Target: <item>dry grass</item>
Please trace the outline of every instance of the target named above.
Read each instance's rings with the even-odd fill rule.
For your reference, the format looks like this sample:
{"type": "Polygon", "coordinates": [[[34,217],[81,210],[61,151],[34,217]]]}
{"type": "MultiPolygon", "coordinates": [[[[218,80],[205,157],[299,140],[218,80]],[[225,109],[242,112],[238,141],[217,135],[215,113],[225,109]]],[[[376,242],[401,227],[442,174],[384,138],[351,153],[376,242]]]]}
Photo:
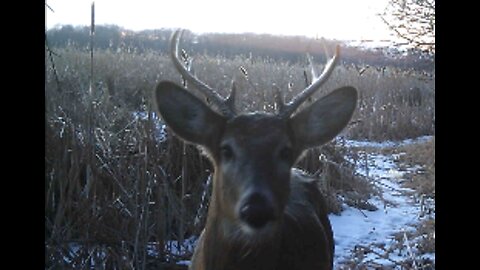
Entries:
{"type": "MultiPolygon", "coordinates": [[[[316,97],[341,86],[350,85],[359,89],[360,96],[358,108],[354,116],[354,124],[345,132],[350,138],[377,140],[413,138],[423,135],[434,134],[435,90],[435,81],[425,74],[412,70],[404,70],[388,67],[382,72],[371,67],[361,74],[352,66],[346,64],[337,66],[330,79],[316,97]]],[[[233,59],[203,55],[195,55],[194,69],[197,76],[216,89],[224,96],[228,95],[232,78],[235,77],[239,92],[237,108],[243,111],[264,110],[273,111],[273,83],[281,88],[287,101],[305,87],[304,71],[309,69],[307,63],[274,62],[270,59],[237,57],[233,59]],[[243,66],[249,73],[248,81],[238,69],[243,66]]],[[[167,80],[180,82],[180,78],[167,55],[149,51],[142,54],[135,54],[123,52],[101,51],[95,55],[95,80],[97,87],[97,95],[112,94],[131,110],[148,101],[157,82],[167,80]],[[109,81],[116,87],[108,87],[109,81]]],[[[55,52],[62,57],[54,58],[61,84],[59,88],[74,95],[72,89],[88,89],[88,53],[76,50],[59,49],[55,52]]],[[[58,88],[53,73],[50,69],[47,75],[48,87],[58,88]]],[[[321,70],[323,64],[315,60],[317,70],[321,70]]]]}
{"type": "Polygon", "coordinates": [[[382,74],[371,68],[360,76],[352,76],[347,73],[344,77],[357,79],[352,81],[352,85],[357,87],[360,93],[360,98],[356,119],[362,122],[352,127],[348,134],[353,138],[366,139],[378,141],[391,140],[396,140],[434,134],[435,106],[435,81],[421,73],[411,70],[401,70],[392,68],[388,68],[386,72],[382,74]]]}
{"type": "Polygon", "coordinates": [[[368,179],[356,173],[353,164],[344,159],[347,149],[332,142],[316,148],[310,149],[305,156],[296,166],[319,178],[320,188],[324,194],[329,212],[336,214],[340,214],[343,210],[343,202],[360,209],[371,210],[375,210],[372,205],[367,202],[370,196],[377,194],[377,191],[368,179]]]}
{"type": "MultiPolygon", "coordinates": [[[[424,219],[416,226],[416,230],[411,237],[418,239],[416,246],[419,255],[427,253],[435,253],[435,218],[433,214],[435,213],[435,137],[424,143],[408,145],[397,149],[405,154],[399,156],[399,163],[401,167],[421,166],[415,173],[406,174],[407,180],[404,185],[415,190],[420,195],[422,216],[424,219]]],[[[435,269],[433,261],[433,268],[431,267],[428,269],[435,269]]]]}
{"type": "MultiPolygon", "coordinates": [[[[89,269],[95,266],[104,269],[149,269],[170,265],[176,261],[190,258],[189,251],[179,254],[168,244],[169,240],[182,240],[198,233],[204,217],[198,216],[203,194],[209,190],[206,181],[212,170],[208,161],[192,146],[185,145],[170,135],[163,141],[155,137],[160,121],[154,112],[151,96],[156,84],[161,80],[182,81],[167,56],[153,52],[139,54],[105,51],[95,53],[94,95],[89,95],[89,52],[67,49],[55,49],[55,71],[47,61],[46,96],[45,167],[45,253],[46,269],[89,269]],[[143,112],[146,118],[135,117],[133,112],[143,112]],[[89,104],[93,104],[93,112],[88,113],[89,104]],[[148,250],[153,244],[155,252],[148,250]]],[[[406,121],[400,123],[398,119],[420,119],[426,110],[430,114],[432,107],[421,108],[403,103],[405,99],[389,100],[397,95],[405,96],[401,90],[420,83],[415,79],[406,84],[400,82],[405,79],[400,73],[371,81],[377,74],[359,76],[355,70],[340,66],[334,73],[332,82],[328,82],[325,90],[347,84],[355,86],[362,92],[361,104],[355,118],[361,121],[344,132],[349,136],[376,139],[385,137],[416,136],[431,132],[431,126],[417,127],[430,121],[406,121]],[[383,111],[378,108],[390,103],[397,105],[383,111]],[[396,126],[387,124],[394,115],[396,126]],[[394,88],[397,94],[388,94],[394,88]],[[379,89],[380,84],[389,86],[379,89]],[[397,134],[399,128],[403,133],[397,134]]],[[[235,73],[240,92],[237,107],[243,110],[272,110],[273,98],[271,91],[273,82],[284,90],[287,100],[304,87],[303,71],[307,68],[306,64],[272,63],[264,59],[226,59],[218,57],[200,56],[195,59],[195,73],[225,96],[235,73]],[[238,70],[239,66],[245,66],[250,74],[248,83],[238,70]],[[291,89],[286,91],[288,83],[292,83],[291,89]]],[[[341,192],[367,194],[371,192],[365,181],[353,175],[353,169],[343,161],[340,149],[328,145],[310,152],[300,166],[324,179],[324,190],[331,198],[331,211],[339,211],[335,195],[341,192]],[[321,152],[327,158],[318,160],[321,152]]],[[[435,93],[430,82],[421,88],[435,93]]],[[[425,102],[432,103],[430,95],[425,95],[425,102]]]]}
{"type": "Polygon", "coordinates": [[[405,186],[415,189],[421,194],[424,194],[430,197],[435,197],[435,137],[425,143],[413,145],[408,145],[397,150],[405,153],[405,155],[401,155],[399,160],[401,167],[408,166],[413,166],[417,165],[421,166],[421,169],[414,173],[406,175],[410,179],[405,184],[405,186]]]}
{"type": "Polygon", "coordinates": [[[395,147],[382,149],[383,154],[393,155],[396,157],[396,161],[401,170],[405,171],[405,180],[402,184],[406,187],[414,189],[419,195],[424,195],[433,198],[435,197],[435,135],[432,138],[425,142],[414,143],[395,147]],[[414,170],[408,170],[408,168],[418,168],[414,170]]]}

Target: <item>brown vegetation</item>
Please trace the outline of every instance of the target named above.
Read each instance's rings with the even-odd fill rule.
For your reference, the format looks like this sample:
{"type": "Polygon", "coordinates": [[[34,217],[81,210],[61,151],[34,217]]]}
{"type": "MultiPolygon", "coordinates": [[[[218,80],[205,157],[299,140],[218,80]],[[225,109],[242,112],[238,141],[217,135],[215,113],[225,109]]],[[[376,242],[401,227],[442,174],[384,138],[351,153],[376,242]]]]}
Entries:
{"type": "MultiPolygon", "coordinates": [[[[96,52],[94,62],[93,94],[89,95],[89,53],[66,48],[55,50],[55,70],[47,58],[45,154],[45,254],[46,268],[61,268],[84,269],[95,265],[105,269],[148,269],[161,265],[166,266],[191,257],[191,251],[183,244],[172,244],[171,240],[182,240],[198,234],[204,218],[201,214],[207,206],[209,185],[207,180],[211,171],[210,165],[195,147],[184,145],[166,132],[166,141],[158,138],[160,121],[152,108],[151,98],[154,87],[161,79],[181,83],[167,55],[154,52],[140,54],[106,51],[96,52]],[[88,113],[89,104],[93,104],[92,113],[88,113]],[[142,112],[144,116],[140,117],[135,113],[142,112]]],[[[340,66],[333,72],[332,80],[324,86],[325,91],[344,85],[352,85],[361,92],[360,104],[353,118],[356,123],[344,132],[345,136],[378,140],[387,139],[400,139],[434,133],[434,81],[414,71],[405,71],[387,67],[386,73],[370,68],[360,75],[354,67],[340,66]],[[410,89],[415,87],[419,89],[421,105],[415,102],[409,103],[410,89]]],[[[241,110],[272,110],[273,98],[272,83],[283,89],[287,101],[305,86],[303,72],[307,65],[271,61],[259,58],[248,59],[242,58],[230,59],[201,55],[194,58],[195,74],[216,89],[229,89],[232,76],[236,77],[241,110]],[[248,80],[238,70],[242,65],[249,72],[248,80]]],[[[331,143],[313,150],[299,166],[328,180],[325,189],[329,194],[355,189],[349,179],[356,179],[351,166],[336,154],[339,149],[331,143]],[[319,159],[319,152],[324,153],[325,158],[319,159]]],[[[331,211],[335,210],[335,196],[332,196],[331,211]]]]}

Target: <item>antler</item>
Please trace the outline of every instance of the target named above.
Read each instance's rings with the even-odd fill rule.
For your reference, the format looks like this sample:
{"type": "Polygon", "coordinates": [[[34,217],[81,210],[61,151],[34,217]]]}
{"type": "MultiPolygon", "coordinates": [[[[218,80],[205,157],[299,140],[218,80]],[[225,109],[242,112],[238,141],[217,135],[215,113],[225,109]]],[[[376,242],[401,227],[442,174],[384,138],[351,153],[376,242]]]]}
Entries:
{"type": "Polygon", "coordinates": [[[178,71],[184,78],[186,80],[191,83],[209,100],[216,106],[225,117],[230,118],[235,117],[234,105],[233,103],[235,91],[232,90],[230,96],[226,99],[222,98],[217,92],[205,83],[201,81],[193,74],[186,69],[182,62],[178,57],[179,43],[183,30],[178,29],[173,35],[171,39],[170,50],[170,54],[173,62],[175,66],[178,71]]]}
{"type": "Polygon", "coordinates": [[[338,44],[336,47],[335,54],[327,63],[321,75],[317,78],[315,78],[315,71],[311,62],[312,68],[312,73],[314,77],[314,81],[300,93],[296,96],[288,103],[280,106],[280,110],[279,115],[282,117],[288,117],[295,112],[295,111],[304,101],[315,93],[327,80],[330,76],[338,60],[340,48],[338,44]]]}

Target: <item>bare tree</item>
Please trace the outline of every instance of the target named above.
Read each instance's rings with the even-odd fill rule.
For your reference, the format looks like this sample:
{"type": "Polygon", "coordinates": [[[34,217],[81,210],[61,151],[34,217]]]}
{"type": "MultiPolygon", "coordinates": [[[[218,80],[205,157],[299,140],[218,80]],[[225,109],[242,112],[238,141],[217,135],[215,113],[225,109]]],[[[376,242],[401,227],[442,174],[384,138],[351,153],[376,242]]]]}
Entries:
{"type": "Polygon", "coordinates": [[[384,11],[380,16],[385,23],[395,32],[397,36],[406,42],[399,45],[405,45],[431,53],[435,53],[435,0],[390,0],[384,11]]]}

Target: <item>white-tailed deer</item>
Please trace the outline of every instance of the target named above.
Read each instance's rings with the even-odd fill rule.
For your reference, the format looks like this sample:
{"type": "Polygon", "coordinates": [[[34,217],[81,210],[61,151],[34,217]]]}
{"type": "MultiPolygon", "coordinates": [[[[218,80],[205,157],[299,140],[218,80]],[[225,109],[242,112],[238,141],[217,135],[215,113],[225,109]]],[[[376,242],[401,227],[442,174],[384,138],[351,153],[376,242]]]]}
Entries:
{"type": "Polygon", "coordinates": [[[203,147],[214,166],[213,188],[205,227],[199,239],[189,268],[197,270],[270,269],[295,269],[310,270],[332,269],[334,249],[333,234],[327,213],[326,205],[315,179],[292,167],[306,149],[324,144],[336,136],[349,122],[356,106],[358,92],[352,87],[342,87],[319,99],[303,110],[296,112],[299,106],[325,82],[332,72],[338,58],[338,45],[334,57],[330,59],[321,75],[289,103],[284,103],[279,92],[276,97],[279,112],[275,114],[260,112],[237,115],[234,108],[234,86],[229,97],[224,99],[218,93],[187,70],[178,58],[178,46],[181,31],[175,31],[171,41],[171,56],[176,68],[187,81],[208,98],[213,106],[209,106],[184,88],[172,82],[164,81],[159,83],[154,94],[159,112],[166,123],[176,134],[185,140],[203,147]]]}

